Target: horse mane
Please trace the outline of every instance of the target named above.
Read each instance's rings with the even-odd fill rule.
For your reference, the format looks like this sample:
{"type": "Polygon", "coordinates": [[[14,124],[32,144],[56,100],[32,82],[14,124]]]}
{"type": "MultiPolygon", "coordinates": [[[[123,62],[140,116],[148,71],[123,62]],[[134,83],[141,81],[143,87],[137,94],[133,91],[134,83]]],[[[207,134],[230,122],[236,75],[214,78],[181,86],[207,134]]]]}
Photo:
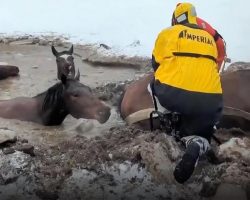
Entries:
{"type": "Polygon", "coordinates": [[[68,113],[64,105],[63,96],[64,91],[64,87],[62,83],[60,82],[58,83],[57,83],[51,87],[46,91],[37,95],[36,97],[40,98],[44,97],[42,104],[42,110],[41,108],[43,123],[46,125],[56,125],[61,124],[65,117],[68,113]]]}
{"type": "Polygon", "coordinates": [[[51,87],[45,92],[46,94],[43,102],[42,109],[44,111],[48,110],[50,108],[58,107],[58,105],[62,105],[63,101],[63,85],[60,81],[60,83],[57,83],[51,87]]]}
{"type": "Polygon", "coordinates": [[[118,103],[116,104],[118,104],[118,108],[116,109],[118,109],[118,113],[120,113],[120,116],[123,117],[122,115],[121,108],[122,101],[124,97],[126,89],[125,91],[125,88],[124,88],[118,99],[118,103]]]}

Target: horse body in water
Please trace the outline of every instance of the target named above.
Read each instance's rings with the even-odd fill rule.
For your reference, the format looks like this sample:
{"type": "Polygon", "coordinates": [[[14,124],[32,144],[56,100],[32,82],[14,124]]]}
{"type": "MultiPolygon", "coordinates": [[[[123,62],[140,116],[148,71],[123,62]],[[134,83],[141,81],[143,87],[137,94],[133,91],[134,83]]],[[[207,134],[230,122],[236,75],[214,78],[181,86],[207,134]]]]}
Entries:
{"type": "Polygon", "coordinates": [[[19,97],[14,99],[8,100],[4,100],[0,101],[0,117],[4,118],[13,119],[17,119],[25,121],[31,121],[45,125],[57,125],[61,124],[67,115],[70,114],[75,118],[97,119],[101,123],[105,123],[108,119],[110,115],[110,108],[97,98],[92,93],[90,88],[84,85],[77,80],[68,78],[62,74],[61,82],[57,83],[51,87],[46,91],[34,97],[19,97]]]}
{"type": "Polygon", "coordinates": [[[67,115],[70,114],[75,118],[97,119],[101,123],[105,123],[108,119],[110,115],[110,108],[103,103],[103,102],[93,95],[91,89],[79,82],[80,76],[79,69],[77,74],[75,76],[75,68],[73,55],[73,45],[69,50],[58,52],[52,45],[52,53],[56,56],[57,66],[57,76],[60,81],[51,87],[46,91],[34,97],[19,97],[9,100],[4,100],[0,101],[0,117],[4,118],[15,119],[26,121],[31,121],[45,125],[57,125],[61,124],[67,115]]]}
{"type": "MultiPolygon", "coordinates": [[[[244,130],[250,130],[250,90],[249,86],[250,76],[250,70],[239,70],[234,72],[222,73],[221,78],[223,93],[224,105],[223,114],[218,127],[223,127],[227,128],[236,127],[242,128],[244,130]]],[[[150,113],[154,110],[154,106],[152,98],[148,91],[147,86],[151,82],[153,78],[153,74],[151,73],[134,82],[130,85],[127,88],[122,99],[120,109],[122,118],[129,124],[136,124],[143,128],[148,129],[150,128],[149,117],[150,113]]]]}

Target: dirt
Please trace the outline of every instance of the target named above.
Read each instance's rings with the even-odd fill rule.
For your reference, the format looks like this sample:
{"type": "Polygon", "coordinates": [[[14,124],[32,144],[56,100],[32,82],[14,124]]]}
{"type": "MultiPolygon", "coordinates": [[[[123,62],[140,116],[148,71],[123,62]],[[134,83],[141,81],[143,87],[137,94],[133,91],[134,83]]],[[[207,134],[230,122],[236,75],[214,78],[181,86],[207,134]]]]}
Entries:
{"type": "MultiPolygon", "coordinates": [[[[237,129],[229,130],[218,130],[217,136],[224,144],[220,146],[213,142],[213,147],[220,161],[216,163],[205,157],[199,163],[192,177],[183,185],[176,183],[173,177],[173,169],[183,152],[183,147],[171,137],[160,131],[149,132],[141,130],[136,127],[125,125],[117,112],[120,98],[125,86],[148,71],[147,58],[143,64],[138,64],[137,57],[135,63],[131,57],[131,65],[126,64],[115,61],[114,65],[110,67],[100,63],[92,65],[81,61],[96,50],[96,46],[91,49],[79,45],[75,50],[75,61],[81,72],[81,82],[91,86],[100,98],[113,107],[111,117],[106,124],[102,125],[90,120],[78,120],[68,117],[60,127],[46,127],[32,123],[15,120],[0,119],[0,134],[4,135],[10,133],[14,136],[5,138],[0,145],[0,199],[35,199],[39,200],[94,199],[154,199],[158,200],[167,199],[217,199],[229,194],[230,188],[237,188],[237,197],[250,199],[250,164],[249,153],[250,141],[249,134],[237,129]]],[[[22,44],[18,39],[19,44],[11,40],[0,45],[1,52],[0,61],[19,66],[20,70],[20,77],[7,79],[0,82],[0,99],[6,99],[18,96],[32,96],[43,91],[56,82],[56,69],[55,60],[47,43],[36,42],[22,44]]],[[[69,44],[61,42],[59,49],[69,44]]]]}
{"type": "Polygon", "coordinates": [[[248,62],[237,62],[230,64],[227,68],[226,72],[230,72],[238,70],[241,70],[250,69],[250,63],[248,62]]]}

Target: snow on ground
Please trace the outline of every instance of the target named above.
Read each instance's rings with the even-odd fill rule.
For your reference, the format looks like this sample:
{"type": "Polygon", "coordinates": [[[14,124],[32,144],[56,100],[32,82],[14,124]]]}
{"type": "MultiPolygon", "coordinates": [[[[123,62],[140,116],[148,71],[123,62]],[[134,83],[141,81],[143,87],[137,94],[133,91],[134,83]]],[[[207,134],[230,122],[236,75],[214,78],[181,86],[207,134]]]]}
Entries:
{"type": "MultiPolygon", "coordinates": [[[[116,52],[131,55],[151,56],[151,52],[158,33],[164,28],[170,25],[172,13],[176,5],[181,1],[171,0],[80,0],[73,0],[69,1],[63,0],[58,1],[42,0],[20,0],[0,0],[0,36],[4,34],[22,34],[26,33],[31,34],[63,34],[70,37],[70,40],[75,43],[104,43],[113,47],[116,52]]],[[[250,35],[250,26],[246,26],[249,22],[250,16],[248,10],[250,3],[248,0],[243,0],[235,1],[229,0],[209,1],[190,0],[196,7],[198,15],[213,25],[224,37],[227,42],[228,55],[234,61],[250,61],[250,48],[247,36],[250,35]]]]}

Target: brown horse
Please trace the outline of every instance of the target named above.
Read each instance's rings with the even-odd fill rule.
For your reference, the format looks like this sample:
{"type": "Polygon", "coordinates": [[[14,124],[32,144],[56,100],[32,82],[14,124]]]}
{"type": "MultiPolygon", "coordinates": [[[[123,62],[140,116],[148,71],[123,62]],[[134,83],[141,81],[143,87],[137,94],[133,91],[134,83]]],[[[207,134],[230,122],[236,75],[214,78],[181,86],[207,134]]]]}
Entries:
{"type": "Polygon", "coordinates": [[[11,76],[17,76],[19,73],[19,69],[18,67],[6,64],[2,64],[4,63],[0,64],[0,80],[7,78],[11,76]]]}
{"type": "Polygon", "coordinates": [[[60,81],[62,74],[69,78],[71,78],[78,79],[78,81],[80,77],[79,70],[76,77],[74,77],[75,75],[75,67],[73,53],[73,45],[71,46],[69,50],[65,50],[65,51],[58,52],[52,44],[51,49],[53,54],[56,58],[57,68],[57,77],[60,81]]]}
{"type": "Polygon", "coordinates": [[[250,69],[239,69],[241,70],[225,72],[221,75],[221,79],[223,91],[224,108],[223,113],[223,117],[221,118],[219,126],[226,128],[237,127],[242,129],[248,131],[250,130],[250,86],[249,88],[250,80],[250,69]]]}
{"type": "Polygon", "coordinates": [[[62,74],[60,81],[51,87],[46,91],[34,97],[20,97],[8,100],[0,101],[0,117],[4,118],[13,119],[17,119],[25,121],[31,121],[45,125],[57,125],[61,124],[67,115],[69,114],[76,118],[96,119],[101,123],[105,123],[109,119],[110,113],[110,108],[97,98],[92,93],[91,89],[87,86],[84,85],[75,79],[69,78],[62,74]]]}
{"type": "MultiPolygon", "coordinates": [[[[219,125],[219,127],[223,127],[227,128],[234,127],[239,127],[245,130],[250,130],[250,87],[249,89],[250,81],[250,70],[238,70],[238,71],[227,73],[223,73],[221,77],[222,85],[224,93],[223,95],[224,101],[224,106],[223,115],[219,125]]],[[[147,89],[148,84],[152,81],[153,77],[152,72],[127,87],[122,100],[120,108],[122,118],[129,124],[136,124],[143,128],[148,129],[150,126],[149,120],[150,114],[154,109],[152,98],[149,93],[147,89]]]]}

